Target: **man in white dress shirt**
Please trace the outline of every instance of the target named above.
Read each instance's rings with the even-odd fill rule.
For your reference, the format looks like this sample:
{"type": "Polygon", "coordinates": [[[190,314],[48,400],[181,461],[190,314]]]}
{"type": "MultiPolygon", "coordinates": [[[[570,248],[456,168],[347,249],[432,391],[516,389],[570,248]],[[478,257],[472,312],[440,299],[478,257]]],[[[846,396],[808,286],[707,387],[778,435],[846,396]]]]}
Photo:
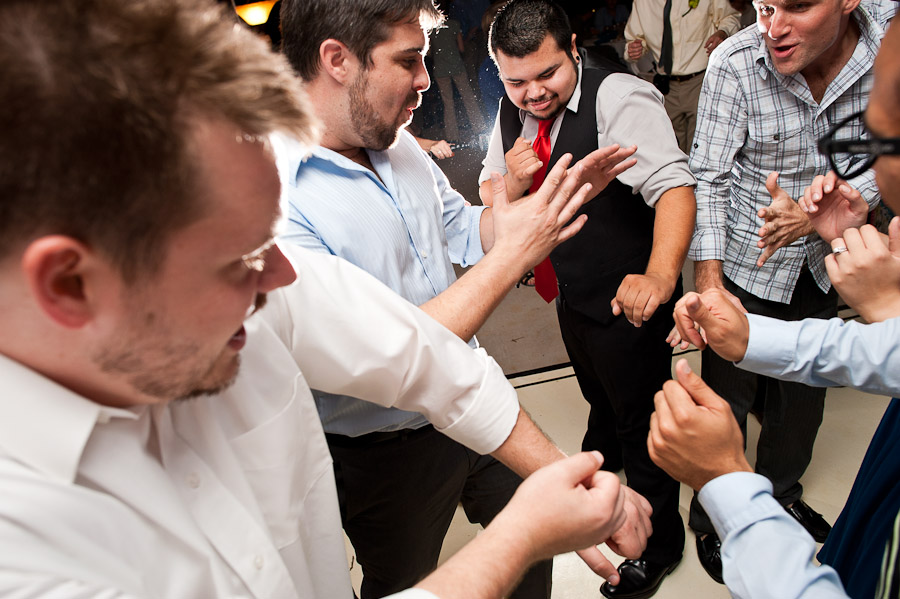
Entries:
{"type": "MultiPolygon", "coordinates": [[[[0,7],[0,120],[6,132],[0,145],[0,511],[0,596],[295,597],[352,597],[331,464],[309,387],[351,394],[384,404],[423,412],[440,431],[479,452],[492,453],[518,468],[533,458],[514,437],[520,406],[496,364],[372,279],[346,263],[293,250],[294,267],[272,241],[279,213],[280,182],[264,137],[277,128],[313,144],[315,129],[301,89],[285,63],[270,54],[265,44],[206,4],[186,0],[82,0],[64,3],[5,2],[0,7]]],[[[529,565],[555,553],[611,539],[624,554],[640,553],[649,530],[643,504],[616,480],[596,471],[600,460],[586,453],[542,470],[529,480],[484,536],[407,594],[412,597],[502,596],[529,565]]]]}

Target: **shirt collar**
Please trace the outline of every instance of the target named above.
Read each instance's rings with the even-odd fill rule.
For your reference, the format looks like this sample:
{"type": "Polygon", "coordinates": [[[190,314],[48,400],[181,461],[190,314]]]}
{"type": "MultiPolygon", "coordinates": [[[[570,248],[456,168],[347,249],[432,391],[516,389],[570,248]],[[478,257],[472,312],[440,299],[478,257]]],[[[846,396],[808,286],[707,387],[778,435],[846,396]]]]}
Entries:
{"type": "Polygon", "coordinates": [[[15,361],[0,354],[0,448],[15,459],[44,474],[65,483],[74,482],[83,451],[95,428],[115,418],[137,419],[137,415],[133,411],[102,406],[79,395],[15,361]]]}

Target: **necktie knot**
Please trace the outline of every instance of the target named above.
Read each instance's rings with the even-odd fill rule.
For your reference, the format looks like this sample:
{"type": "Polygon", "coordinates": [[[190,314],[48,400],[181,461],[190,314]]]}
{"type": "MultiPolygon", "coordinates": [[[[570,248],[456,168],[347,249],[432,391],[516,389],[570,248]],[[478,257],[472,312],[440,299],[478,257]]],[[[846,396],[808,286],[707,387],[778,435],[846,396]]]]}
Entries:
{"type": "Polygon", "coordinates": [[[551,129],[555,119],[549,119],[545,120],[539,120],[538,132],[537,137],[549,137],[551,129]]]}

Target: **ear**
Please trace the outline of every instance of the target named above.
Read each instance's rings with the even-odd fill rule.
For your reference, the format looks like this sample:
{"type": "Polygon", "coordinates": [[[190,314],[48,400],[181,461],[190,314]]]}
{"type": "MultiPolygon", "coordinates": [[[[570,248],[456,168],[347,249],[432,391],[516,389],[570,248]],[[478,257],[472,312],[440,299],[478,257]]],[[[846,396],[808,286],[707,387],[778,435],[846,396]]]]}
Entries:
{"type": "Polygon", "coordinates": [[[358,60],[344,43],[334,39],[327,39],[321,43],[319,48],[320,68],[321,72],[325,73],[340,83],[345,84],[350,81],[354,77],[358,67],[358,60]]]}
{"type": "Polygon", "coordinates": [[[577,59],[579,55],[578,52],[576,42],[576,35],[577,34],[573,33],[571,39],[571,46],[570,50],[573,56],[577,59]]]}
{"type": "MultiPolygon", "coordinates": [[[[59,324],[68,328],[81,328],[93,318],[96,308],[89,284],[95,284],[97,269],[101,264],[96,255],[82,243],[70,237],[59,235],[41,237],[29,244],[22,257],[22,269],[32,294],[46,315],[59,324]]],[[[102,267],[109,271],[110,266],[104,261],[102,267]]]]}
{"type": "Polygon", "coordinates": [[[854,11],[860,4],[860,0],[842,0],[841,4],[842,14],[848,15],[854,11]]]}

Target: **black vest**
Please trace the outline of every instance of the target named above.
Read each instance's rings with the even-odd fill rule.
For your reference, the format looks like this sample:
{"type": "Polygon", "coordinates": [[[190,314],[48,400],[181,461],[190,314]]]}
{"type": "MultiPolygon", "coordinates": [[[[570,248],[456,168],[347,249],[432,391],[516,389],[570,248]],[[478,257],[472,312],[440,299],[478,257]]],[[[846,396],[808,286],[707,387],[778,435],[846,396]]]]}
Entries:
{"type": "MultiPolygon", "coordinates": [[[[579,210],[578,214],[588,214],[588,220],[580,232],[569,240],[559,245],[550,255],[559,283],[561,298],[568,306],[603,322],[612,319],[610,303],[625,275],[644,272],[650,255],[653,237],[654,211],[626,185],[615,179],[599,194],[579,210]]],[[[581,95],[577,113],[566,112],[551,154],[550,166],[554,165],[563,153],[573,154],[573,164],[599,147],[596,113],[596,93],[601,83],[609,74],[620,71],[609,64],[582,70],[581,95]]],[[[522,131],[518,110],[505,95],[501,102],[499,117],[504,153],[510,149],[522,131]]]]}

